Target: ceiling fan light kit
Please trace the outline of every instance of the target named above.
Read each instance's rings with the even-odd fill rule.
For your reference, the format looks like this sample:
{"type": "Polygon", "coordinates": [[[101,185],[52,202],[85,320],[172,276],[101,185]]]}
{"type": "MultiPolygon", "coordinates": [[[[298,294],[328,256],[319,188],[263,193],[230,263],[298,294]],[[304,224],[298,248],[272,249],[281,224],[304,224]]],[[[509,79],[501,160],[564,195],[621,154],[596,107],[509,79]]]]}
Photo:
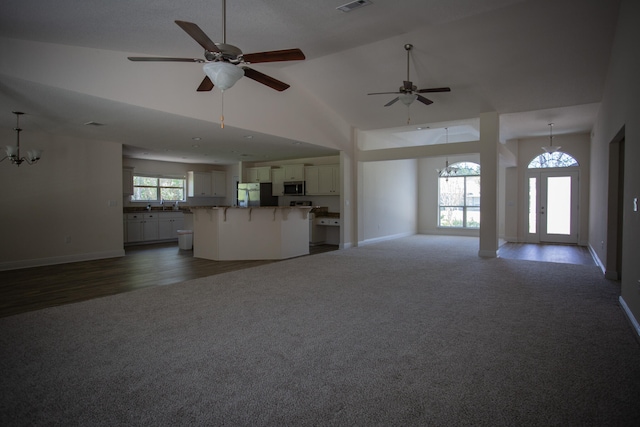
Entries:
{"type": "Polygon", "coordinates": [[[218,61],[216,62],[208,62],[204,64],[203,69],[204,72],[213,83],[217,87],[222,91],[231,88],[240,78],[244,76],[244,71],[240,68],[230,63],[222,61],[218,61]]]}

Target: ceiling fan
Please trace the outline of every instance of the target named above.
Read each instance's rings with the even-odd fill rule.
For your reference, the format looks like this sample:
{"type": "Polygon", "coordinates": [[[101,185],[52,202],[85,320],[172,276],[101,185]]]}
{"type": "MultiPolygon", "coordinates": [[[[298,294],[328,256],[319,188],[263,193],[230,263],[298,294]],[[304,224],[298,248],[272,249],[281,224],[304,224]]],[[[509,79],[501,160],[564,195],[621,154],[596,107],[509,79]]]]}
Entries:
{"type": "Polygon", "coordinates": [[[426,105],[431,105],[433,101],[419,94],[424,93],[449,92],[452,90],[448,87],[417,89],[417,88],[410,79],[409,73],[410,59],[410,52],[413,47],[413,44],[405,44],[404,47],[407,52],[407,78],[397,92],[386,92],[370,93],[367,95],[392,94],[397,94],[400,95],[383,105],[386,107],[395,103],[400,99],[405,105],[409,106],[413,101],[417,100],[426,105]]]}
{"type": "Polygon", "coordinates": [[[186,21],[176,20],[175,23],[205,49],[203,58],[141,57],[127,57],[131,61],[156,62],[192,62],[204,64],[203,69],[206,75],[196,91],[211,91],[215,85],[223,91],[231,87],[239,79],[244,76],[279,91],[283,91],[291,86],[285,83],[249,67],[248,64],[299,60],[304,60],[305,56],[299,48],[245,54],[237,47],[226,43],[226,0],[222,1],[223,14],[223,43],[216,43],[211,40],[198,25],[186,21]]]}

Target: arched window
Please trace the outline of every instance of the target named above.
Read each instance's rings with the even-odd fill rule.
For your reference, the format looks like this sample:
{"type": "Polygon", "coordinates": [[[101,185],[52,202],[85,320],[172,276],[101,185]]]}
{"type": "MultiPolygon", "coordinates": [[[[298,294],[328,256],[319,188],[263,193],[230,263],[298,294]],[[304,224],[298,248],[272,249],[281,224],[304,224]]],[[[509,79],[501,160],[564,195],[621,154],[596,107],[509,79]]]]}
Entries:
{"type": "Polygon", "coordinates": [[[570,167],[579,166],[579,165],[575,158],[568,154],[560,151],[552,152],[551,153],[547,152],[541,154],[535,158],[529,163],[528,167],[529,169],[544,168],[570,167]]]}
{"type": "Polygon", "coordinates": [[[472,162],[459,162],[446,167],[439,172],[439,215],[438,226],[449,228],[479,228],[480,224],[480,165],[472,162]]]}

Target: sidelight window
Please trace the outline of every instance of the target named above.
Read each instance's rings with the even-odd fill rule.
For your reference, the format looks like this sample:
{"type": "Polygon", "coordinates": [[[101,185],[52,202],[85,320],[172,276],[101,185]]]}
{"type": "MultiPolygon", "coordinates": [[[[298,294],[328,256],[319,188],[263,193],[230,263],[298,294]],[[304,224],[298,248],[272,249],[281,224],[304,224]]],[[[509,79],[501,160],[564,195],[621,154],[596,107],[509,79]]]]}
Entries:
{"type": "Polygon", "coordinates": [[[479,228],[480,224],[480,165],[472,162],[460,162],[451,165],[439,172],[439,215],[438,226],[449,228],[479,228]]]}

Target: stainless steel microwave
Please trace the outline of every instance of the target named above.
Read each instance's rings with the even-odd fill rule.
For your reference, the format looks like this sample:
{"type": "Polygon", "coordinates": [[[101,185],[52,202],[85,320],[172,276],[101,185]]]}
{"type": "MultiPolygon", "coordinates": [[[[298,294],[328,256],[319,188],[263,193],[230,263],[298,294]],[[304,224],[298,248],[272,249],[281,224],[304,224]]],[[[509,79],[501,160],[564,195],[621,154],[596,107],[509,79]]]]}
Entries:
{"type": "Polygon", "coordinates": [[[291,182],[284,182],[284,195],[304,195],[305,193],[305,182],[303,181],[293,181],[291,182]]]}

